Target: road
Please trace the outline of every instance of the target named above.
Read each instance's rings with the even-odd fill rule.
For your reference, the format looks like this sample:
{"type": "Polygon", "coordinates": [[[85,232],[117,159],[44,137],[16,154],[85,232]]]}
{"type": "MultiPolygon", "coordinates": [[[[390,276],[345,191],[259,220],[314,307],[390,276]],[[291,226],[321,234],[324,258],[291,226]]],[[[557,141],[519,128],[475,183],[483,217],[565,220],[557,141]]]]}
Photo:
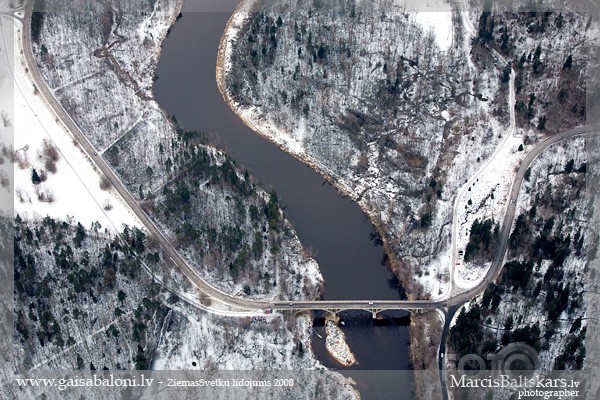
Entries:
{"type": "Polygon", "coordinates": [[[299,311],[303,310],[342,309],[366,309],[370,310],[395,309],[411,310],[422,309],[431,310],[435,308],[445,306],[444,302],[431,302],[426,300],[410,301],[329,301],[279,302],[258,301],[235,297],[224,292],[206,282],[180,255],[150,217],[145,212],[114,171],[106,162],[83,133],[77,124],[65,110],[48,87],[42,77],[34,57],[31,42],[30,29],[25,29],[30,26],[32,8],[30,3],[26,8],[23,20],[22,39],[24,55],[31,76],[42,97],[55,114],[65,125],[94,165],[102,172],[114,189],[124,200],[148,231],[155,239],[163,252],[171,261],[201,293],[234,309],[233,311],[245,311],[254,312],[267,309],[299,311]]]}
{"type": "Polygon", "coordinates": [[[471,186],[473,186],[482,175],[487,172],[489,166],[493,164],[511,137],[515,132],[515,117],[514,113],[515,97],[515,71],[511,68],[509,83],[508,100],[508,106],[510,117],[510,125],[508,131],[497,146],[493,153],[476,172],[468,180],[460,189],[455,201],[453,208],[453,214],[451,236],[451,244],[452,258],[449,270],[451,290],[452,295],[454,288],[454,270],[461,257],[459,257],[457,244],[459,232],[459,216],[465,204],[464,197],[468,192],[471,186]]]}
{"type": "Polygon", "coordinates": [[[443,366],[444,362],[443,358],[445,351],[445,339],[449,330],[448,325],[453,314],[460,306],[476,296],[484,292],[488,285],[496,279],[500,273],[503,265],[513,222],[515,217],[516,209],[518,202],[518,198],[523,180],[526,172],[536,158],[550,146],[562,140],[585,134],[596,134],[600,133],[600,125],[587,125],[568,130],[547,138],[535,147],[525,158],[521,164],[513,182],[510,193],[509,202],[502,224],[500,235],[500,240],[493,259],[492,264],[485,278],[478,285],[443,302],[445,306],[450,307],[450,312],[446,313],[446,319],[444,329],[442,336],[442,343],[438,355],[438,365],[440,369],[440,377],[442,384],[442,391],[444,400],[448,398],[447,393],[444,389],[445,378],[443,376],[443,366]]]}
{"type": "MultiPolygon", "coordinates": [[[[61,120],[90,159],[108,180],[114,189],[123,199],[158,243],[164,253],[171,261],[199,291],[213,299],[231,307],[233,315],[246,315],[243,311],[254,312],[267,309],[290,311],[315,310],[338,310],[359,309],[377,312],[383,310],[420,310],[449,309],[453,312],[446,313],[447,320],[444,329],[447,333],[450,317],[458,307],[484,291],[489,284],[497,277],[501,270],[515,213],[519,193],[525,173],[535,158],[554,143],[574,136],[599,132],[600,126],[595,125],[579,127],[558,134],[548,138],[536,146],[524,159],[515,177],[510,193],[510,200],[502,225],[499,244],[487,276],[477,286],[444,300],[433,301],[423,300],[385,301],[380,300],[318,301],[274,302],[249,300],[235,297],[223,292],[206,282],[180,255],[150,217],[145,212],[109,165],[104,160],[82,132],[77,124],[65,110],[43,80],[32,52],[30,33],[31,1],[26,8],[23,20],[22,39],[24,50],[24,56],[33,80],[41,95],[57,117],[61,120]]],[[[509,95],[509,104],[514,104],[514,71],[512,71],[509,95]]],[[[443,354],[446,348],[442,343],[438,357],[438,366],[443,369],[443,354]]],[[[509,107],[511,111],[511,127],[508,136],[514,131],[514,120],[513,107],[509,107]]],[[[453,254],[452,267],[457,258],[453,254]]],[[[455,240],[453,236],[453,253],[455,249],[455,240]]],[[[453,217],[456,218],[456,204],[453,217]]],[[[456,230],[453,224],[453,233],[456,230]]]]}
{"type": "Polygon", "coordinates": [[[501,270],[505,254],[508,246],[508,242],[518,202],[518,197],[525,173],[535,159],[545,150],[550,146],[562,140],[576,136],[591,133],[591,134],[600,132],[600,125],[588,125],[574,128],[549,137],[536,146],[524,159],[513,181],[510,193],[510,200],[502,224],[500,235],[500,240],[491,266],[486,277],[476,286],[450,299],[446,305],[455,305],[463,303],[483,292],[489,283],[496,279],[501,270]]]}
{"type": "Polygon", "coordinates": [[[587,125],[568,130],[547,138],[540,143],[524,158],[514,179],[511,187],[510,198],[502,224],[499,243],[487,275],[477,286],[446,299],[437,301],[423,300],[386,301],[378,300],[344,301],[330,301],[326,300],[316,301],[288,302],[276,302],[272,304],[274,309],[281,310],[320,310],[337,309],[341,310],[350,309],[375,310],[387,309],[394,310],[398,309],[409,310],[425,310],[442,309],[462,305],[483,292],[492,281],[496,279],[502,269],[503,263],[518,202],[518,197],[526,171],[537,157],[550,146],[560,141],[580,135],[600,132],[600,125],[587,125]]]}
{"type": "MultiPolygon", "coordinates": [[[[379,300],[345,301],[309,301],[293,302],[291,307],[289,302],[274,302],[250,300],[232,296],[209,284],[183,259],[125,186],[117,175],[97,151],[82,132],[77,124],[65,110],[48,87],[42,77],[33,55],[31,44],[30,29],[22,29],[22,40],[26,62],[33,80],[44,99],[60,120],[64,123],[90,159],[106,177],[117,192],[129,206],[149,232],[157,241],[161,248],[168,257],[198,290],[215,300],[240,310],[256,311],[268,308],[286,310],[343,309],[431,309],[447,307],[464,303],[483,291],[492,280],[496,278],[501,268],[516,207],[516,202],[508,204],[506,214],[502,225],[501,238],[497,252],[487,277],[477,286],[447,299],[438,301],[418,300],[385,301],[379,300]]],[[[510,198],[516,200],[525,172],[533,160],[549,146],[563,139],[597,130],[598,126],[583,126],[560,133],[545,140],[534,148],[525,158],[514,180],[510,198]]],[[[24,27],[30,27],[31,3],[28,3],[23,20],[24,27]]],[[[511,89],[508,102],[514,102],[514,71],[511,75],[511,89]]],[[[511,130],[514,130],[514,117],[511,112],[511,130]]]]}
{"type": "Polygon", "coordinates": [[[65,110],[48,87],[41,75],[33,54],[30,33],[32,6],[31,0],[26,7],[23,20],[22,41],[25,60],[32,78],[41,95],[49,107],[68,129],[81,148],[93,163],[107,179],[115,190],[127,204],[142,223],[149,233],[157,242],[163,252],[170,260],[199,291],[215,300],[241,311],[246,310],[253,311],[268,308],[271,303],[243,299],[232,296],[211,285],[199,276],[197,272],[190,266],[172,246],[170,242],[143,209],[110,166],[106,162],[83,133],[77,124],[65,110]]]}
{"type": "Polygon", "coordinates": [[[330,310],[334,311],[353,310],[379,311],[386,310],[405,310],[409,311],[428,310],[432,310],[445,306],[445,301],[413,300],[404,300],[400,301],[396,300],[319,300],[315,301],[278,302],[272,303],[272,308],[276,310],[330,310]]]}
{"type": "Polygon", "coordinates": [[[251,300],[232,296],[211,285],[203,279],[197,273],[180,255],[150,217],[145,212],[117,175],[101,156],[83,133],[77,124],[65,110],[48,87],[42,77],[34,57],[31,44],[30,30],[25,28],[30,26],[31,10],[31,4],[26,9],[24,20],[24,27],[22,31],[22,40],[25,59],[32,77],[40,94],[55,114],[65,125],[88,157],[109,181],[114,189],[123,199],[142,223],[147,230],[155,239],[163,252],[198,290],[212,299],[234,308],[234,311],[246,311],[253,312],[266,309],[299,311],[304,310],[341,309],[394,309],[411,310],[424,309],[428,310],[443,306],[442,302],[431,302],[426,300],[410,301],[321,301],[285,302],[274,302],[251,300]]]}

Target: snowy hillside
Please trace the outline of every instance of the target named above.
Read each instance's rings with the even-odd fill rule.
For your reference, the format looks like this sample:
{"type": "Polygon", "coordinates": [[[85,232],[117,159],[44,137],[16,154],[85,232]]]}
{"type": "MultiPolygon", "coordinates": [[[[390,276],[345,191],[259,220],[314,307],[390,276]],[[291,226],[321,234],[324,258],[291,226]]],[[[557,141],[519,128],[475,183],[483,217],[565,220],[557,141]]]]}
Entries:
{"type": "MultiPolygon", "coordinates": [[[[556,370],[581,370],[585,364],[586,307],[582,298],[585,292],[586,242],[587,229],[585,192],[587,163],[584,138],[554,144],[533,163],[518,201],[517,218],[510,237],[510,246],[502,274],[478,299],[463,310],[457,318],[449,336],[450,349],[460,357],[467,353],[483,354],[494,353],[511,342],[524,342],[533,347],[539,354],[540,368],[545,371],[556,370]]],[[[506,393],[498,392],[493,398],[507,398],[506,393]]]]}
{"type": "Polygon", "coordinates": [[[229,293],[265,298],[295,299],[318,296],[322,279],[315,262],[307,256],[290,225],[285,219],[273,194],[267,194],[258,187],[221,152],[209,146],[201,133],[186,131],[168,118],[153,99],[151,87],[162,40],[179,13],[181,2],[159,1],[150,5],[142,1],[137,8],[130,2],[106,4],[97,3],[87,4],[93,12],[85,13],[73,10],[64,5],[65,12],[46,12],[33,24],[32,37],[37,58],[46,82],[92,143],[120,176],[123,181],[186,257],[204,276],[229,293]]]}
{"type": "MultiPolygon", "coordinates": [[[[412,297],[438,295],[412,284],[414,276],[442,250],[447,238],[453,188],[459,179],[447,173],[464,175],[470,171],[477,157],[486,155],[486,146],[493,146],[496,139],[489,140],[485,134],[489,116],[482,101],[469,95],[473,90],[469,82],[480,73],[470,67],[460,45],[464,38],[454,37],[452,48],[445,51],[438,49],[433,32],[427,33],[411,14],[398,6],[360,2],[343,2],[337,7],[313,7],[312,3],[245,2],[249,8],[257,8],[259,12],[247,12],[240,8],[223,40],[224,86],[232,105],[249,124],[293,154],[305,160],[331,179],[341,191],[351,194],[368,213],[380,228],[397,271],[412,297]],[[445,158],[454,157],[459,145],[470,138],[461,132],[468,126],[473,130],[474,146],[480,145],[483,154],[466,153],[466,164],[457,167],[460,171],[449,171],[445,158]]],[[[479,88],[487,98],[495,79],[485,75],[479,88]]]]}
{"type": "MultiPolygon", "coordinates": [[[[447,20],[442,18],[433,31],[426,17],[397,2],[291,2],[248,0],[239,5],[221,42],[219,86],[232,107],[248,125],[327,176],[342,192],[352,195],[380,229],[394,268],[411,297],[443,297],[449,294],[450,225],[457,191],[492,155],[510,130],[508,82],[510,78],[510,61],[514,56],[517,126],[516,138],[509,148],[512,154],[520,144],[533,145],[544,135],[581,123],[582,74],[597,31],[588,27],[586,15],[574,13],[536,15],[470,8],[468,13],[452,13],[452,45],[448,48],[442,28],[447,20]],[[553,110],[566,104],[575,111],[561,117],[564,123],[557,127],[553,110]],[[547,126],[538,122],[545,112],[549,115],[547,126]],[[523,112],[529,113],[529,123],[523,123],[523,112]],[[542,27],[526,29],[538,20],[542,27]],[[505,33],[514,28],[515,34],[507,38],[505,33]],[[529,104],[531,91],[538,96],[529,104]],[[536,56],[539,41],[544,49],[536,56]]],[[[500,213],[507,185],[501,181],[495,207],[475,207],[469,211],[473,219],[500,213]]],[[[487,197],[499,180],[501,173],[497,171],[480,194],[487,197]]],[[[472,219],[463,223],[469,229],[472,219]]],[[[510,162],[518,162],[518,153],[510,162]]]]}
{"type": "MultiPolygon", "coordinates": [[[[200,311],[166,291],[143,272],[141,265],[146,264],[158,271],[162,257],[151,245],[140,231],[127,229],[123,239],[103,232],[96,226],[89,231],[78,225],[47,217],[41,221],[26,221],[17,216],[15,223],[15,350],[19,370],[71,369],[76,370],[104,369],[119,370],[144,369],[173,370],[308,369],[321,368],[310,349],[311,319],[305,316],[284,318],[280,315],[264,317],[222,317],[200,311]]],[[[320,382],[324,393],[343,393],[349,398],[353,398],[353,390],[341,375],[326,372],[330,383],[320,382]]],[[[301,390],[309,399],[312,390],[309,385],[301,390]]],[[[28,398],[24,393],[14,392],[12,398],[28,398]]]]}
{"type": "MultiPolygon", "coordinates": [[[[185,279],[172,269],[140,229],[119,230],[126,217],[113,222],[111,231],[94,222],[103,213],[92,206],[110,193],[110,186],[104,187],[89,162],[57,124],[41,102],[23,71],[17,71],[15,82],[23,98],[21,116],[34,114],[32,125],[19,125],[20,133],[29,128],[43,130],[35,135],[21,135],[18,143],[29,147],[16,151],[7,146],[7,155],[24,164],[18,183],[23,200],[18,210],[29,218],[17,216],[15,274],[17,299],[15,340],[22,369],[130,369],[165,368],[188,369],[196,365],[208,369],[321,369],[310,348],[311,319],[305,316],[231,317],[210,315],[193,307],[195,296],[185,279]],[[37,203],[28,201],[27,193],[38,188],[54,195],[47,208],[30,213],[37,203]],[[66,214],[71,204],[63,197],[67,178],[84,185],[72,185],[72,194],[78,198],[77,210],[85,210],[88,215],[66,214]],[[183,302],[152,280],[143,270],[151,270],[156,279],[187,292],[183,302]],[[87,186],[90,200],[83,196],[87,186]]],[[[34,18],[32,35],[39,65],[50,87],[86,135],[117,171],[186,258],[207,278],[236,295],[273,298],[300,299],[318,297],[322,280],[316,263],[307,255],[278,204],[276,193],[265,193],[224,154],[208,145],[200,133],[186,131],[168,119],[149,95],[160,44],[179,11],[180,3],[161,1],[131,9],[119,4],[88,3],[94,14],[52,3],[62,12],[46,12],[34,18]]],[[[334,383],[323,391],[355,398],[355,393],[338,374],[328,375],[334,383]]],[[[305,387],[307,397],[315,387],[305,387]]]]}

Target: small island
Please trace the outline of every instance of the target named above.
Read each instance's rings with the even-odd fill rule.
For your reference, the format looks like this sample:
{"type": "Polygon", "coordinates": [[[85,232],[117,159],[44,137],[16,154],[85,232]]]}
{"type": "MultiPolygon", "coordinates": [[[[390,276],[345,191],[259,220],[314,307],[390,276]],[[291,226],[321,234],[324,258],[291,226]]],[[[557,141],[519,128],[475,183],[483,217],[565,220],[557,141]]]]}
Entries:
{"type": "Polygon", "coordinates": [[[351,366],[358,363],[354,355],[347,344],[345,336],[341,329],[339,328],[334,320],[328,318],[325,325],[326,335],[326,349],[337,361],[346,366],[351,366]]]}

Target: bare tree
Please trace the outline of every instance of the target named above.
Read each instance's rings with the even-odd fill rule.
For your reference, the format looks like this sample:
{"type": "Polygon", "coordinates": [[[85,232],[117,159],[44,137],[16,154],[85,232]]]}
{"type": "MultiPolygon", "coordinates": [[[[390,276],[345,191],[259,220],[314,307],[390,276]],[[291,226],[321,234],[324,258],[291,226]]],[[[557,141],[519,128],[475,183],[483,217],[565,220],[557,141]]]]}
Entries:
{"type": "Polygon", "coordinates": [[[107,199],[103,202],[103,206],[102,206],[105,211],[109,211],[112,210],[113,207],[112,204],[109,199],[107,199]]]}
{"type": "Polygon", "coordinates": [[[41,185],[35,185],[34,190],[37,197],[39,201],[43,202],[52,203],[55,201],[55,197],[53,191],[49,188],[42,188],[41,185]]]}
{"type": "Polygon", "coordinates": [[[0,170],[0,184],[2,187],[6,187],[8,186],[10,182],[6,172],[4,170],[0,170]]]}
{"type": "Polygon", "coordinates": [[[100,187],[102,190],[107,191],[111,188],[111,184],[109,180],[106,176],[102,175],[102,176],[100,180],[100,187]]]}
{"type": "Polygon", "coordinates": [[[2,120],[3,126],[5,127],[9,127],[11,124],[11,122],[7,113],[5,112],[7,111],[3,111],[0,113],[0,117],[2,120]]]}

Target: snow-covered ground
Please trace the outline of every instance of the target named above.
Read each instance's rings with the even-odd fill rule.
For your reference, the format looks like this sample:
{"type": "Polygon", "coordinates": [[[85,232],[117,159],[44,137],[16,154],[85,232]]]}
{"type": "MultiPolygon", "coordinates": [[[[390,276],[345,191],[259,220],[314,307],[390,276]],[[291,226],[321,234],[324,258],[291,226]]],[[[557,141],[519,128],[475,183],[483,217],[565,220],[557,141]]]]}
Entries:
{"type": "Polygon", "coordinates": [[[12,80],[14,85],[14,152],[17,161],[14,166],[14,200],[15,214],[32,218],[48,216],[59,218],[70,217],[88,227],[97,222],[114,232],[119,232],[124,224],[141,227],[141,224],[125,203],[114,190],[101,190],[100,185],[101,178],[91,161],[75,143],[64,126],[58,122],[41,97],[34,93],[34,87],[29,75],[25,72],[20,36],[21,22],[13,23],[14,19],[2,16],[3,41],[11,37],[4,29],[14,29],[14,61],[11,75],[4,75],[6,80],[12,80]],[[44,158],[39,155],[43,153],[44,141],[58,152],[60,158],[56,162],[56,172],[46,171],[44,158]],[[45,172],[46,180],[36,186],[32,182],[32,172],[34,168],[40,174],[45,172]]]}
{"type": "MultiPolygon", "coordinates": [[[[586,18],[575,15],[553,16],[546,22],[540,21],[542,33],[530,29],[526,14],[514,14],[520,33],[510,30],[508,49],[501,47],[502,15],[497,14],[493,46],[477,45],[472,39],[477,36],[481,7],[466,0],[459,4],[461,16],[447,13],[449,5],[432,2],[390,2],[382,12],[382,3],[340,1],[335,17],[326,9],[303,2],[285,3],[248,0],[233,16],[221,43],[219,85],[232,108],[253,128],[327,177],[339,190],[353,197],[379,228],[393,267],[410,297],[439,298],[451,295],[450,282],[455,279],[459,289],[472,287],[485,274],[485,267],[461,266],[455,271],[456,248],[465,248],[473,220],[487,217],[498,223],[509,200],[507,194],[518,162],[539,136],[556,130],[537,128],[545,111],[549,121],[557,116],[543,104],[555,103],[562,81],[572,80],[572,88],[580,86],[580,78],[571,76],[562,68],[569,53],[584,66],[587,46],[595,32],[585,26],[586,18]],[[534,53],[541,42],[545,73],[532,75],[532,62],[514,63],[510,81],[515,90],[508,91],[503,73],[508,61],[534,53]],[[524,125],[522,104],[533,90],[537,96],[531,120],[537,123],[524,125]],[[453,215],[458,215],[459,233],[451,232],[453,215]],[[483,174],[464,186],[489,161],[483,174]],[[262,12],[247,12],[253,6],[262,12]],[[465,196],[457,196],[464,188],[465,196]],[[523,151],[516,150],[523,143],[523,151]]],[[[572,91],[574,105],[578,105],[576,91],[572,91]]]]}
{"type": "MultiPolygon", "coordinates": [[[[468,311],[475,303],[483,309],[481,319],[487,341],[492,336],[500,344],[506,322],[510,317],[514,322],[512,329],[537,326],[540,330],[539,339],[539,359],[542,371],[556,369],[556,361],[561,357],[574,357],[576,352],[568,345],[574,337],[585,337],[586,307],[581,298],[587,289],[586,275],[587,255],[583,237],[588,234],[587,208],[585,196],[586,174],[581,169],[588,162],[585,137],[577,137],[553,144],[532,162],[529,179],[524,180],[517,202],[515,215],[527,216],[530,232],[523,240],[527,243],[540,237],[540,231],[545,230],[548,236],[558,236],[567,238],[568,254],[562,263],[558,264],[553,259],[543,258],[535,263],[525,290],[515,287],[515,283],[502,274],[496,282],[500,290],[497,306],[484,305],[483,296],[478,297],[463,307],[464,312],[468,311]],[[563,311],[551,321],[548,310],[556,303],[548,300],[551,295],[558,295],[557,284],[569,288],[563,311]],[[550,220],[554,223],[551,228],[541,227],[550,220]],[[537,284],[537,294],[531,296],[537,284]],[[568,164],[573,170],[567,172],[568,164]]],[[[530,261],[529,244],[518,243],[520,249],[510,248],[507,254],[508,261],[530,261]]],[[[457,312],[450,326],[455,325],[459,312],[457,312]]]]}
{"type": "Polygon", "coordinates": [[[350,349],[346,342],[345,336],[342,330],[337,326],[335,322],[327,319],[325,328],[326,334],[326,341],[325,343],[327,351],[341,364],[347,366],[351,366],[357,363],[356,358],[350,349]]]}
{"type": "MultiPolygon", "coordinates": [[[[507,206],[511,200],[509,196],[514,176],[522,160],[532,146],[524,147],[524,151],[519,151],[519,146],[523,144],[523,138],[511,136],[506,141],[497,154],[490,162],[485,171],[468,190],[463,199],[463,203],[457,207],[458,214],[457,237],[456,244],[458,249],[464,249],[469,241],[470,230],[475,220],[483,221],[489,218],[496,223],[501,223],[507,206]]],[[[464,262],[460,258],[456,260],[461,264],[455,265],[454,274],[454,282],[458,288],[465,289],[475,286],[483,279],[487,270],[491,264],[489,263],[483,268],[464,262]]]]}
{"type": "Polygon", "coordinates": [[[428,0],[416,2],[415,7],[416,12],[411,14],[415,19],[423,28],[425,32],[431,31],[440,50],[445,51],[449,50],[453,43],[453,35],[452,12],[450,3],[442,0],[428,0]]]}
{"type": "MultiPolygon", "coordinates": [[[[463,96],[463,105],[457,105],[453,93],[468,93],[470,82],[478,73],[467,71],[466,62],[452,36],[452,20],[446,9],[433,5],[415,4],[416,11],[403,6],[387,8],[379,13],[380,4],[365,8],[364,3],[341,2],[341,16],[334,18],[322,9],[311,16],[307,6],[297,2],[287,10],[271,4],[264,13],[268,17],[252,19],[253,14],[242,8],[233,16],[221,43],[219,79],[221,90],[229,100],[230,105],[248,125],[329,178],[339,190],[355,199],[380,229],[393,260],[400,260],[401,280],[412,297],[435,297],[448,293],[440,267],[430,266],[446,246],[449,217],[456,179],[441,177],[448,166],[440,167],[441,160],[453,152],[459,141],[468,141],[469,137],[460,137],[464,118],[469,117],[475,145],[483,143],[485,129],[479,103],[471,97],[463,96]],[[256,72],[238,66],[249,60],[238,54],[253,54],[255,44],[269,48],[271,42],[259,34],[261,25],[283,18],[276,35],[278,49],[253,62],[256,72]],[[425,192],[433,178],[440,183],[427,207],[423,207],[425,192]],[[419,230],[419,219],[431,212],[431,226],[419,230]],[[437,70],[445,70],[452,73],[440,74],[437,70]]],[[[492,94],[496,77],[489,74],[480,79],[478,92],[488,97],[492,94]]],[[[495,141],[485,140],[484,146],[493,146],[495,141]]],[[[462,175],[461,165],[454,172],[462,175]]]]}
{"type": "MultiPolygon", "coordinates": [[[[80,243],[75,243],[76,224],[58,221],[28,221],[21,219],[15,225],[16,234],[23,239],[17,243],[19,253],[30,255],[27,268],[22,269],[16,279],[15,346],[19,369],[39,370],[103,368],[114,370],[132,370],[142,359],[144,367],[155,370],[259,370],[302,370],[319,372],[308,376],[317,381],[298,383],[294,390],[303,393],[304,398],[335,398],[358,398],[350,381],[338,373],[326,371],[313,354],[310,345],[312,322],[309,315],[298,316],[234,314],[220,316],[203,312],[188,302],[178,300],[154,282],[161,273],[172,273],[169,285],[185,286],[180,275],[171,270],[161,270],[160,264],[153,264],[156,274],[152,277],[139,271],[129,270],[133,248],[113,246],[118,236],[96,229],[86,230],[80,243]],[[114,275],[107,274],[106,262],[119,259],[114,275]],[[311,394],[318,385],[324,397],[311,394]],[[32,231],[43,233],[34,241],[32,231]],[[40,323],[42,314],[49,324],[40,323]],[[55,233],[60,239],[48,233],[55,233]]],[[[136,255],[143,259],[155,250],[146,241],[145,251],[136,255]]],[[[9,393],[7,398],[21,399],[38,397],[9,393]]]]}

